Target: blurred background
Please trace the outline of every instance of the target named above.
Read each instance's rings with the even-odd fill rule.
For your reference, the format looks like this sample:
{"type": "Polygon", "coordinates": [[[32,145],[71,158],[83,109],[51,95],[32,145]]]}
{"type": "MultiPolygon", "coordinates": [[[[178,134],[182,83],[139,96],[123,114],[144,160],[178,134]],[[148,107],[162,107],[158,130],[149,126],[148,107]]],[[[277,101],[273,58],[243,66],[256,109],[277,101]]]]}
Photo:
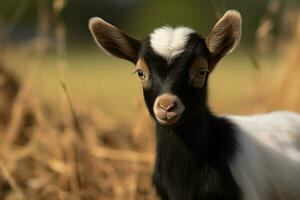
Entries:
{"type": "Polygon", "coordinates": [[[243,34],[240,47],[221,61],[210,79],[210,104],[213,111],[219,114],[253,114],[282,109],[300,112],[300,4],[298,0],[257,0],[241,1],[219,0],[192,0],[186,1],[156,0],[11,0],[0,2],[0,199],[99,199],[103,200],[108,199],[156,199],[156,195],[151,185],[151,172],[153,164],[155,141],[152,123],[144,106],[141,87],[138,78],[132,74],[134,67],[125,61],[116,59],[102,53],[94,43],[87,27],[89,18],[99,16],[122,29],[136,38],[143,38],[155,28],[164,25],[187,25],[197,30],[205,37],[218,18],[228,9],[235,9],[241,12],[243,19],[243,34]]]}

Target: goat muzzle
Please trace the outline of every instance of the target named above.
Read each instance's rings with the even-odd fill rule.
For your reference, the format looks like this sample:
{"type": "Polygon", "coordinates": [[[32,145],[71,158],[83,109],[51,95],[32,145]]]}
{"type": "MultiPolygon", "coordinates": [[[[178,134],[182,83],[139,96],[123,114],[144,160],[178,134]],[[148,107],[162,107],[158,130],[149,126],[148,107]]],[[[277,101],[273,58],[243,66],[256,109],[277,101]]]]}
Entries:
{"type": "Polygon", "coordinates": [[[175,95],[169,93],[165,93],[157,97],[155,101],[153,109],[154,111],[155,116],[158,122],[163,125],[172,125],[176,123],[180,118],[185,108],[180,99],[175,95]]]}

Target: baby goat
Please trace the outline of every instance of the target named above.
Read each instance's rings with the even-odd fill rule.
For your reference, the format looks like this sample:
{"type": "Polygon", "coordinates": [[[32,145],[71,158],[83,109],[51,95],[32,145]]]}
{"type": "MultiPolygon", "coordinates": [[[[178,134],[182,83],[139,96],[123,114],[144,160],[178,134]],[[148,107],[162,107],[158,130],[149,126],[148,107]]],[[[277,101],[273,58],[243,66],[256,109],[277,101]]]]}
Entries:
{"type": "Polygon", "coordinates": [[[188,27],[164,27],[156,29],[142,41],[134,39],[114,26],[99,18],[91,18],[89,27],[96,42],[102,49],[115,56],[130,61],[136,65],[136,72],[142,83],[144,98],[149,111],[156,123],[156,132],[157,142],[156,159],[153,177],[153,183],[160,197],[165,200],[193,200],[197,199],[206,200],[300,200],[300,115],[288,112],[276,112],[268,114],[245,117],[237,116],[216,116],[211,112],[207,102],[208,77],[222,57],[235,49],[239,42],[241,35],[241,17],[239,12],[230,10],[217,22],[205,39],[188,27]]]}

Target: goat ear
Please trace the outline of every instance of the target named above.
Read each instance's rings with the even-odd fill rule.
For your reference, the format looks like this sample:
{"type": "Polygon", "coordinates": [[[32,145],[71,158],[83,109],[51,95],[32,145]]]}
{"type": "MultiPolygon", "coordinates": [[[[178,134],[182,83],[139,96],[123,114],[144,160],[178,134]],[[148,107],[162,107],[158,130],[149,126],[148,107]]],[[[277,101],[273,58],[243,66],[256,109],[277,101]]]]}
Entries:
{"type": "Polygon", "coordinates": [[[238,45],[241,37],[241,28],[242,20],[241,16],[239,12],[234,10],[229,10],[224,14],[222,18],[219,19],[210,32],[206,38],[206,44],[209,50],[212,55],[215,62],[217,62],[224,56],[228,53],[232,52],[238,45]]]}
{"type": "Polygon", "coordinates": [[[92,34],[95,41],[101,49],[108,53],[120,58],[133,62],[135,65],[138,59],[138,53],[141,43],[140,41],[133,38],[126,34],[116,27],[110,24],[102,19],[97,17],[94,17],[90,19],[89,24],[89,28],[92,34]]]}

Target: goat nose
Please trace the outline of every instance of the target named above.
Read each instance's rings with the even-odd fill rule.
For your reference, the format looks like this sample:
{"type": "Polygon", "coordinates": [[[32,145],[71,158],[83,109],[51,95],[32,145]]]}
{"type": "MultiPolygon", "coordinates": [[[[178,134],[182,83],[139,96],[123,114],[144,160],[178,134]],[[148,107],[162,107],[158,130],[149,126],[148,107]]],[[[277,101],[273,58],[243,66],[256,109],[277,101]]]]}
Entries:
{"type": "Polygon", "coordinates": [[[175,95],[169,93],[165,93],[157,97],[155,100],[153,107],[154,114],[157,121],[159,123],[162,125],[171,125],[176,123],[180,118],[182,114],[185,109],[185,107],[179,98],[175,95]]]}
{"type": "Polygon", "coordinates": [[[159,108],[167,112],[168,112],[175,108],[176,106],[176,102],[169,99],[161,99],[158,103],[159,108]]]}

